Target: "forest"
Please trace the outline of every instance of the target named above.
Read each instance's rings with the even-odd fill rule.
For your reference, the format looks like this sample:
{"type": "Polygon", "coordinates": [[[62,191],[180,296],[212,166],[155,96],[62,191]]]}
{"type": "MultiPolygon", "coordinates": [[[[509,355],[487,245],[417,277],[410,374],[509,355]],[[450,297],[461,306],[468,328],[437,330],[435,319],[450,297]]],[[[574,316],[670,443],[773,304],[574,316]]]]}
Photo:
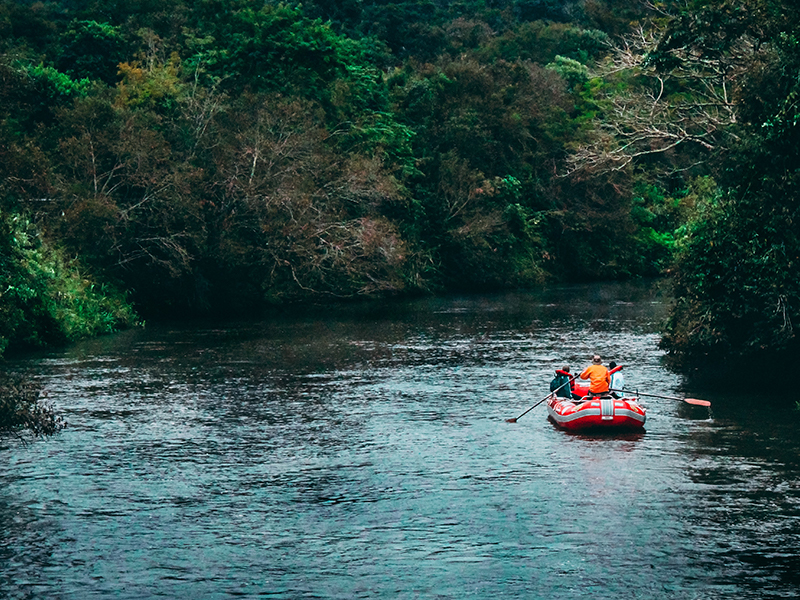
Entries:
{"type": "Polygon", "coordinates": [[[546,283],[669,276],[676,299],[661,344],[678,367],[692,373],[698,365],[720,377],[739,369],[798,357],[800,344],[793,328],[800,317],[800,154],[800,8],[775,0],[362,0],[287,2],[243,0],[0,1],[0,352],[59,344],[132,326],[145,318],[190,315],[263,314],[289,305],[444,292],[528,288],[546,283]]]}

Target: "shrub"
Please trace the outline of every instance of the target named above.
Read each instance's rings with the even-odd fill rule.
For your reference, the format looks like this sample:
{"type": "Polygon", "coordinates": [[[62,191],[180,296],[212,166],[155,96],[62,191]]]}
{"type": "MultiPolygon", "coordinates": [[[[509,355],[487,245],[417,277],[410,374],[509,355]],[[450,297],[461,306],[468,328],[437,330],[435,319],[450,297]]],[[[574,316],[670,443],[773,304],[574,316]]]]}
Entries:
{"type": "Polygon", "coordinates": [[[25,216],[0,213],[0,355],[9,345],[21,347],[36,347],[73,341],[80,338],[112,332],[132,325],[137,321],[134,312],[124,295],[109,284],[99,284],[83,273],[77,260],[68,260],[57,250],[48,245],[37,228],[25,216]]]}
{"type": "Polygon", "coordinates": [[[0,374],[0,434],[6,433],[19,434],[23,431],[27,431],[36,437],[52,436],[67,425],[61,416],[57,415],[51,405],[42,401],[41,387],[39,383],[31,381],[17,374],[0,374]]]}

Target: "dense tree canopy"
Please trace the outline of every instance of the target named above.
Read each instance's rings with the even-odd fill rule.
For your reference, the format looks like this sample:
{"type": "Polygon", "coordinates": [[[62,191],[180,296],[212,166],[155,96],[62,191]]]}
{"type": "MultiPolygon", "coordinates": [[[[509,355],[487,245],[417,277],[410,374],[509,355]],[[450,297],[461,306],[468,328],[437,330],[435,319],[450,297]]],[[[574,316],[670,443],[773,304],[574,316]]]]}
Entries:
{"type": "Polygon", "coordinates": [[[797,357],[800,346],[794,327],[800,320],[800,226],[800,136],[798,104],[800,61],[800,10],[792,4],[768,0],[745,2],[705,2],[675,18],[656,54],[661,61],[677,60],[677,47],[737,64],[742,74],[730,92],[735,96],[737,113],[736,141],[719,160],[714,171],[721,187],[696,209],[696,213],[687,225],[680,243],[676,269],[677,303],[663,344],[689,362],[702,358],[729,369],[770,364],[786,356],[797,357]]]}
{"type": "Polygon", "coordinates": [[[796,161],[798,10],[773,0],[632,3],[621,0],[396,0],[279,2],[243,0],[93,2],[0,2],[0,211],[4,249],[0,333],[4,347],[45,344],[124,327],[140,315],[257,310],[285,302],[535,285],[545,280],[589,280],[674,274],[677,302],[663,342],[673,355],[686,358],[775,356],[798,350],[794,328],[799,313],[796,161]]]}

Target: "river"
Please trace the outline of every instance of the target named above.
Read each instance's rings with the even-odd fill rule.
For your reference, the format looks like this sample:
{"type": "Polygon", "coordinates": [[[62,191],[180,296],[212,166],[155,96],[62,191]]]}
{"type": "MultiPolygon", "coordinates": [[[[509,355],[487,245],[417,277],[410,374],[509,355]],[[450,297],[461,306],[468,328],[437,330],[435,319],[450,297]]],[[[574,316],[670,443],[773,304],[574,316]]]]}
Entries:
{"type": "Polygon", "coordinates": [[[7,361],[5,367],[39,378],[69,427],[54,438],[25,444],[0,439],[0,599],[280,598],[594,599],[599,598],[741,599],[796,598],[800,589],[800,421],[792,399],[687,389],[685,380],[667,369],[656,343],[669,300],[656,284],[554,286],[536,292],[438,298],[338,307],[256,321],[158,324],[39,355],[7,361]],[[543,404],[513,423],[507,423],[543,397],[557,367],[586,367],[594,351],[625,366],[627,387],[657,395],[701,397],[713,401],[711,410],[668,399],[646,398],[648,417],[645,433],[605,436],[565,434],[548,422],[543,404]]]}

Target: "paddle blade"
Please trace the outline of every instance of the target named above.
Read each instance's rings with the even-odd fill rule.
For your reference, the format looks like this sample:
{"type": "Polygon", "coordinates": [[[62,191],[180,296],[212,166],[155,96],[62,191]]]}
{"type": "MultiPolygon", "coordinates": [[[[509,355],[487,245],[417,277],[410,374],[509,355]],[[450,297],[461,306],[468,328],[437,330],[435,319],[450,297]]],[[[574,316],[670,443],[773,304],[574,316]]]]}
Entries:
{"type": "Polygon", "coordinates": [[[511,423],[515,423],[517,422],[517,418],[509,418],[511,419],[506,419],[506,422],[511,423]]]}
{"type": "Polygon", "coordinates": [[[690,404],[700,406],[709,407],[711,406],[711,402],[709,401],[697,399],[689,398],[687,398],[683,400],[685,401],[685,402],[690,404]]]}

